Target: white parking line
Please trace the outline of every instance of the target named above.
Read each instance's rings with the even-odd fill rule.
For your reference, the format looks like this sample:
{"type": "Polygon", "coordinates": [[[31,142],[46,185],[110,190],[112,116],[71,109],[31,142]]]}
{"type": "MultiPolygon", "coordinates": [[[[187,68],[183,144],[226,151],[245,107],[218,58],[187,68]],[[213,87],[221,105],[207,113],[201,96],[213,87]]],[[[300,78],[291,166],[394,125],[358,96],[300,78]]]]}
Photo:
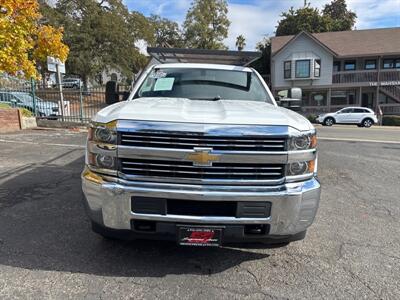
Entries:
{"type": "Polygon", "coordinates": [[[325,140],[342,141],[347,141],[360,142],[377,143],[383,143],[396,144],[400,144],[400,141],[396,141],[380,140],[359,139],[345,138],[338,138],[324,137],[320,137],[319,135],[318,139],[321,140],[325,140]]]}
{"type": "Polygon", "coordinates": [[[14,140],[0,139],[0,142],[9,143],[14,143],[39,145],[53,146],[68,147],[76,148],[85,149],[85,146],[83,145],[73,144],[69,144],[51,143],[47,143],[28,141],[20,141],[14,140]]]}

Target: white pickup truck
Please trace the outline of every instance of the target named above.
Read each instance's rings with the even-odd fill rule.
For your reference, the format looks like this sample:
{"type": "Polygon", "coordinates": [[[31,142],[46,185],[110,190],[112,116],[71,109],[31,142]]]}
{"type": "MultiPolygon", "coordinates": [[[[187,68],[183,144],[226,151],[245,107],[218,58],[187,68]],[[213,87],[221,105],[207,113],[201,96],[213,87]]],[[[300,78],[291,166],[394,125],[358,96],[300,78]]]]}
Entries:
{"type": "Polygon", "coordinates": [[[246,67],[204,64],[178,64],[154,65],[144,72],[135,84],[128,100],[111,105],[100,111],[92,120],[87,142],[86,163],[82,176],[82,184],[87,211],[94,231],[106,237],[119,238],[174,240],[181,245],[216,246],[238,242],[262,242],[268,244],[283,244],[303,239],[316,214],[320,198],[320,184],[317,178],[316,130],[308,120],[295,112],[278,106],[266,84],[254,69],[246,67]]]}

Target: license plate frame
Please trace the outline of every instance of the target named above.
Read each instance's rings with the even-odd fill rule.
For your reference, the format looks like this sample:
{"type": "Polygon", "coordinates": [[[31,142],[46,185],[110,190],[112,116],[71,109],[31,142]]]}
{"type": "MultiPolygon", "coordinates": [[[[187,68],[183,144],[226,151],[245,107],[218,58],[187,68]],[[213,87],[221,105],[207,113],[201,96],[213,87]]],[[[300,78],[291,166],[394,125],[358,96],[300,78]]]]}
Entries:
{"type": "Polygon", "coordinates": [[[219,226],[205,226],[185,225],[181,225],[177,228],[178,232],[178,236],[177,243],[182,246],[210,247],[220,247],[222,242],[223,232],[224,228],[219,226]]]}

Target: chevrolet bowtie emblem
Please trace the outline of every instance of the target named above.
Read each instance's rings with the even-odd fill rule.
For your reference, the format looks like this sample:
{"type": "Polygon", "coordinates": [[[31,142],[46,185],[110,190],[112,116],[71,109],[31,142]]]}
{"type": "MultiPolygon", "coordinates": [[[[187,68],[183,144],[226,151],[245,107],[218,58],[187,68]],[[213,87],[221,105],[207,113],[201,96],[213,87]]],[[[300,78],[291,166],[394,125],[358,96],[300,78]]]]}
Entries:
{"type": "Polygon", "coordinates": [[[213,161],[214,162],[219,161],[219,155],[214,155],[209,153],[213,150],[210,148],[194,148],[195,153],[191,153],[186,156],[186,159],[192,161],[194,166],[212,166],[213,161]]]}

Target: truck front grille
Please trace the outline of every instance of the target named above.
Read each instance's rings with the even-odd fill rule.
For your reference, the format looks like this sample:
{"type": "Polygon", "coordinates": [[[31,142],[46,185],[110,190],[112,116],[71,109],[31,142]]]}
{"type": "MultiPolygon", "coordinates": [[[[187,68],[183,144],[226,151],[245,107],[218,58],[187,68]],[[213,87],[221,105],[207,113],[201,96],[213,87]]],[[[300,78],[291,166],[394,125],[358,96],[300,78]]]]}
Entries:
{"type": "Polygon", "coordinates": [[[256,180],[275,179],[281,179],[284,175],[284,165],[276,164],[262,164],[240,163],[213,163],[213,165],[209,167],[201,167],[193,166],[193,163],[189,161],[150,160],[140,159],[132,159],[122,158],[120,161],[120,171],[125,174],[131,175],[157,177],[174,178],[199,179],[256,180]]]}
{"type": "Polygon", "coordinates": [[[120,132],[119,139],[121,145],[128,146],[142,147],[180,149],[192,149],[195,147],[208,147],[214,150],[229,151],[284,151],[285,149],[286,142],[284,138],[272,138],[264,136],[213,136],[189,132],[181,133],[167,132],[120,132]]]}

